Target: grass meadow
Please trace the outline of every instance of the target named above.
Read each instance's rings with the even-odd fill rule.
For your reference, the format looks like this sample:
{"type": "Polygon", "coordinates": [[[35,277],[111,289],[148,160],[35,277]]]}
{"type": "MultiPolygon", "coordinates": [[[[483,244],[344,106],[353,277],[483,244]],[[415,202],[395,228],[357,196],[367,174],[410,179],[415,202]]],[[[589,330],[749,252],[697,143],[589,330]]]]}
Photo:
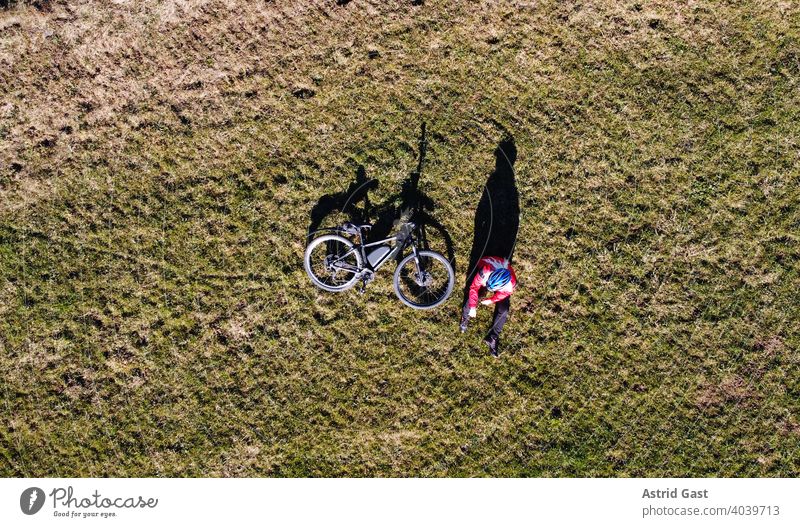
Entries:
{"type": "Polygon", "coordinates": [[[620,476],[797,476],[800,472],[800,169],[800,9],[794,2],[764,1],[322,1],[145,0],[139,1],[5,0],[0,14],[0,476],[620,476]],[[465,281],[479,203],[501,142],[513,140],[519,227],[513,260],[520,281],[496,360],[481,342],[492,312],[483,307],[468,334],[458,334],[461,293],[433,311],[413,311],[396,300],[386,268],[363,294],[321,292],[306,277],[301,263],[312,211],[324,195],[345,192],[360,174],[378,180],[362,213],[394,207],[406,179],[417,169],[421,123],[426,123],[427,156],[418,182],[434,217],[452,238],[458,285],[465,281]]]}

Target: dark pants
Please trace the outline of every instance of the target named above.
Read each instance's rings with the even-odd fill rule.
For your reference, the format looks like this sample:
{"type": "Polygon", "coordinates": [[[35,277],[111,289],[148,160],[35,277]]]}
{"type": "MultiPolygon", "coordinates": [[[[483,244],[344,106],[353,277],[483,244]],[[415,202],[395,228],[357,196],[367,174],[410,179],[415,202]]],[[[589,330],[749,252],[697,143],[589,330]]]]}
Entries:
{"type": "MultiPolygon", "coordinates": [[[[510,304],[510,297],[506,297],[506,298],[495,304],[495,308],[492,326],[488,332],[487,337],[491,337],[498,338],[501,331],[508,317],[510,304]]],[[[464,305],[463,317],[468,317],[469,309],[468,303],[464,305]]]]}

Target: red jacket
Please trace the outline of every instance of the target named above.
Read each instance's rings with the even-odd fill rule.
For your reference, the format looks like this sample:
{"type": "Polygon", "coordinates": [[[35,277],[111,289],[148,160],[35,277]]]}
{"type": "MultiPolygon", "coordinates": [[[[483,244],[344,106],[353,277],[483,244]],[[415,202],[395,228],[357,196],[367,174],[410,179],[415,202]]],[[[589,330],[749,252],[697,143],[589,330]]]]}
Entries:
{"type": "Polygon", "coordinates": [[[476,308],[479,302],[479,292],[484,287],[491,273],[497,269],[507,268],[511,274],[511,278],[509,282],[488,299],[492,303],[498,302],[508,297],[514,292],[517,283],[514,269],[512,268],[507,259],[498,257],[489,256],[481,258],[477,265],[477,272],[470,287],[469,293],[468,304],[470,309],[476,308]]]}

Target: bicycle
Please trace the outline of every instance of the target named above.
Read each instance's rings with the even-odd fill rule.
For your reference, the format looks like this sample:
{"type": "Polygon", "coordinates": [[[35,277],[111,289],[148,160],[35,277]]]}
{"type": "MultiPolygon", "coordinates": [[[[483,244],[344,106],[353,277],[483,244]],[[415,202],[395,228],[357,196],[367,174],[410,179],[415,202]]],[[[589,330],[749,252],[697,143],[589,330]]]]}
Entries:
{"type": "Polygon", "coordinates": [[[333,232],[314,238],[307,246],[304,257],[305,270],[315,285],[326,291],[341,292],[350,289],[360,280],[362,284],[360,290],[363,295],[367,284],[373,280],[377,271],[388,261],[399,258],[408,247],[412,253],[400,260],[394,274],[394,290],[399,299],[406,305],[415,309],[431,309],[445,302],[452,292],[454,284],[454,271],[449,261],[440,253],[428,250],[418,250],[414,231],[416,227],[413,222],[402,222],[396,235],[377,241],[364,244],[364,232],[372,228],[370,224],[357,225],[347,221],[342,226],[323,230],[333,232]],[[356,237],[355,243],[344,236],[356,237]]]}

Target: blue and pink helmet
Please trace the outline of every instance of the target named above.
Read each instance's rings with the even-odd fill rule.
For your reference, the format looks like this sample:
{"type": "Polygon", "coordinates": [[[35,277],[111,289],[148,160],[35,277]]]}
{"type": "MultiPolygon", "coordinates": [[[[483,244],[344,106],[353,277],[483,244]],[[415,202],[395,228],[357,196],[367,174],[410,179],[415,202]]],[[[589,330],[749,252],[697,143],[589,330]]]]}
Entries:
{"type": "Polygon", "coordinates": [[[511,279],[511,272],[505,268],[494,270],[490,275],[486,283],[486,287],[491,291],[496,291],[500,289],[508,283],[511,279]]]}

